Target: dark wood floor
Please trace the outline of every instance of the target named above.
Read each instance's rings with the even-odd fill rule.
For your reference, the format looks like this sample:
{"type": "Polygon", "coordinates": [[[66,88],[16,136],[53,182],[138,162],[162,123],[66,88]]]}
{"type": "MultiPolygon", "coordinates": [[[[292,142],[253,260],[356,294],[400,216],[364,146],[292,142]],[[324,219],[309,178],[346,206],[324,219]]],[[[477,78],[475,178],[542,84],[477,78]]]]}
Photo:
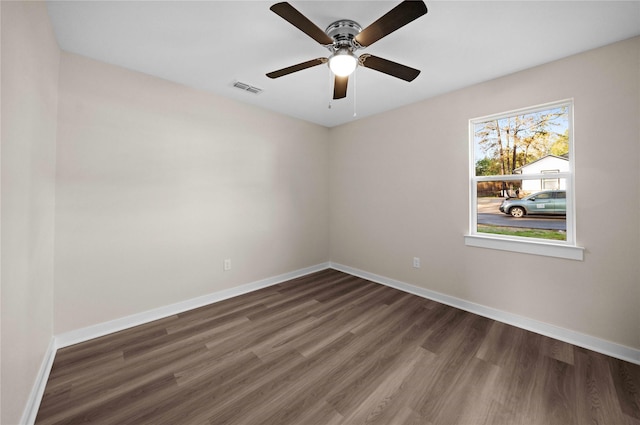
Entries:
{"type": "Polygon", "coordinates": [[[640,425],[640,367],[333,270],[326,270],[268,288],[77,345],[58,350],[37,419],[37,424],[221,424],[326,425],[330,424],[511,425],[569,425],[573,424],[640,425]]]}

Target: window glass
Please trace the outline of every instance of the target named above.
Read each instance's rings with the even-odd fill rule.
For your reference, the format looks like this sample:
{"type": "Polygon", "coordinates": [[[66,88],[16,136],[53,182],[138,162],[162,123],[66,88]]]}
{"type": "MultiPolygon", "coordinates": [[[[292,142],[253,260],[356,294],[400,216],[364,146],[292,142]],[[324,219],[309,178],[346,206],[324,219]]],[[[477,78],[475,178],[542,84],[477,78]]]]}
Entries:
{"type": "MultiPolygon", "coordinates": [[[[477,183],[476,225],[478,233],[486,235],[499,235],[503,237],[533,238],[557,241],[567,241],[566,198],[565,191],[549,191],[522,197],[515,196],[509,197],[493,196],[501,191],[503,182],[495,181],[477,183]]],[[[507,185],[507,193],[511,192],[515,194],[511,187],[516,187],[510,181],[507,185]]]]}

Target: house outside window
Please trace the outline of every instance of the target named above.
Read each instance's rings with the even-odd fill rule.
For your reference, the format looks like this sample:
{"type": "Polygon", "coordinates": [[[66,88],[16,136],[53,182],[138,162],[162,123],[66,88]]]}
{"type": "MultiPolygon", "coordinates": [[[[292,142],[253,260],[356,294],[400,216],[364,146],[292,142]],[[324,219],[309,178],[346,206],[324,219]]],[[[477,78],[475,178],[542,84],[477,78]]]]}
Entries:
{"type": "MultiPolygon", "coordinates": [[[[562,172],[571,172],[568,155],[560,156],[548,154],[543,157],[513,170],[515,174],[545,174],[556,175],[562,172]]],[[[523,192],[531,192],[543,190],[556,190],[560,189],[565,190],[565,186],[561,184],[561,180],[557,178],[544,178],[533,180],[523,180],[522,185],[523,192]]]]}
{"type": "Polygon", "coordinates": [[[576,246],[575,224],[574,181],[573,101],[569,100],[477,118],[470,120],[470,207],[469,232],[465,238],[466,245],[582,260],[583,250],[576,246]]]}

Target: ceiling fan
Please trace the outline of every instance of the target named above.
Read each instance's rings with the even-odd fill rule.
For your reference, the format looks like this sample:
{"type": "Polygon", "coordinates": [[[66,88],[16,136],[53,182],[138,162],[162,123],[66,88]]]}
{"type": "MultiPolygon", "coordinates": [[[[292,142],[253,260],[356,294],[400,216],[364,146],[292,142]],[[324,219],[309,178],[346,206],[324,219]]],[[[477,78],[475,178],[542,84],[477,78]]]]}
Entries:
{"type": "Polygon", "coordinates": [[[314,59],[265,74],[270,78],[278,78],[299,71],[319,65],[327,63],[334,75],[334,88],[333,99],[340,99],[346,97],[348,78],[358,65],[378,71],[409,82],[414,80],[419,74],[419,70],[385,59],[365,53],[356,58],[354,54],[356,50],[368,47],[377,41],[409,23],[428,12],[424,1],[415,1],[405,0],[363,30],[358,23],[352,20],[344,19],[333,22],[323,31],[311,21],[287,2],[276,3],[269,9],[299,29],[331,52],[328,58],[323,57],[314,59]]]}

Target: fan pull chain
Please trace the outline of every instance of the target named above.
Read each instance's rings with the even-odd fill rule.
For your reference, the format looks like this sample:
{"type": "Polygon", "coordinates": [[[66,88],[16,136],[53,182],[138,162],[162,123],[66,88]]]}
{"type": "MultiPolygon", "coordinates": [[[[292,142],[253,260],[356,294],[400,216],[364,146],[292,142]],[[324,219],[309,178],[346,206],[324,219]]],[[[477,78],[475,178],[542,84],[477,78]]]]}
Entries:
{"type": "Polygon", "coordinates": [[[331,109],[332,107],[332,98],[333,98],[332,94],[333,90],[334,76],[332,72],[333,71],[329,71],[329,90],[327,91],[329,94],[329,98],[328,109],[331,109]]]}
{"type": "Polygon", "coordinates": [[[357,84],[357,66],[353,73],[353,90],[354,100],[353,104],[354,106],[354,110],[353,117],[357,117],[357,90],[356,92],[357,84]]]}

